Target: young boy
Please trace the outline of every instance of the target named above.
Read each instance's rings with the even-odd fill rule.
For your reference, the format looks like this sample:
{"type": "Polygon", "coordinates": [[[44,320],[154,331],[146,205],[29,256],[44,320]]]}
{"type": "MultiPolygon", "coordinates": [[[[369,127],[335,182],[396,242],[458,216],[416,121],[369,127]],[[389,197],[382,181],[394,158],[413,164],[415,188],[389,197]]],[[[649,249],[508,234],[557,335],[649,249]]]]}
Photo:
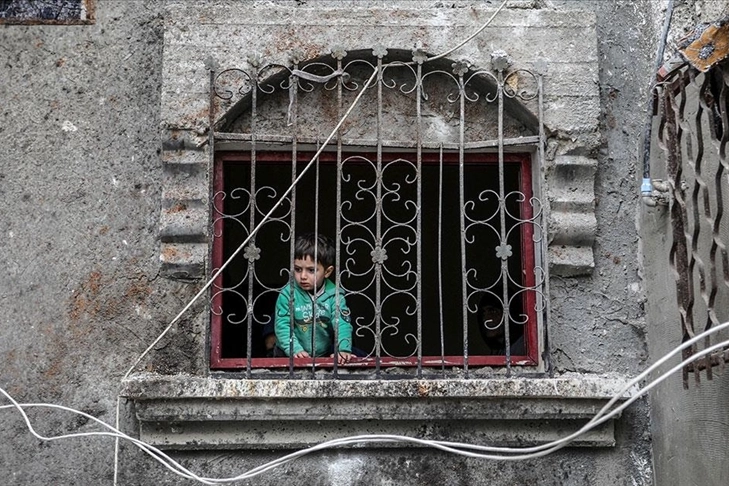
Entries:
{"type": "Polygon", "coordinates": [[[292,353],[295,358],[302,358],[328,356],[334,357],[335,326],[337,326],[338,352],[337,358],[340,365],[350,362],[352,347],[352,327],[350,321],[350,313],[341,290],[337,291],[336,285],[328,278],[334,271],[335,248],[331,239],[321,235],[306,234],[297,238],[295,243],[293,269],[295,285],[287,284],[280,292],[276,305],[275,331],[278,350],[288,357],[292,353]],[[293,326],[291,322],[291,302],[293,298],[293,326]]]}

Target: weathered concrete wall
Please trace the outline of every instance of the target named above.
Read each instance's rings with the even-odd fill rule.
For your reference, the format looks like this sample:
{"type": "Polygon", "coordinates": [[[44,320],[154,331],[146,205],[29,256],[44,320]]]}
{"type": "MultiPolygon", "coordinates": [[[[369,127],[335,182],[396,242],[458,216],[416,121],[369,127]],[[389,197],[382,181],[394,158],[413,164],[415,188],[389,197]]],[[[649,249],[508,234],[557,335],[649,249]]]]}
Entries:
{"type": "MultiPolygon", "coordinates": [[[[0,29],[0,98],[5,152],[0,156],[0,236],[0,358],[3,386],[20,402],[54,402],[82,409],[112,423],[121,376],[196,291],[196,285],[160,278],[159,241],[163,172],[160,162],[164,1],[97,1],[96,24],[85,26],[11,26],[0,29]]],[[[555,278],[550,282],[554,326],[549,327],[555,373],[567,372],[636,374],[646,363],[644,310],[635,219],[640,172],[636,156],[656,36],[655,1],[579,1],[579,8],[593,12],[597,19],[600,102],[599,138],[589,155],[598,161],[595,191],[598,235],[593,246],[595,268],[591,277],[555,278]]],[[[292,477],[310,478],[312,484],[543,484],[566,485],[651,484],[648,421],[645,401],[633,406],[616,424],[617,447],[604,449],[566,449],[544,460],[504,464],[452,457],[436,452],[407,449],[361,452],[340,451],[321,453],[266,474],[257,484],[292,483],[292,477]]],[[[18,415],[3,409],[0,436],[0,473],[12,484],[111,484],[114,444],[106,438],[44,444],[30,437],[18,415]]],[[[204,374],[206,312],[200,304],[160,343],[140,368],[161,373],[204,374]]],[[[276,453],[237,453],[220,451],[175,453],[185,464],[206,475],[228,475],[280,456],[276,453]]],[[[342,7],[354,9],[416,7],[450,10],[484,2],[396,1],[262,1],[238,3],[253,12],[275,5],[296,9],[342,7]]],[[[176,477],[125,445],[121,458],[122,484],[182,484],[176,477]]],[[[68,414],[28,412],[45,434],[95,430],[92,425],[68,414]]],[[[544,8],[573,9],[576,1],[552,1],[544,8]]],[[[195,10],[195,1],[177,2],[195,10]]],[[[529,6],[548,2],[514,2],[529,6]]]]}
{"type": "MultiPolygon", "coordinates": [[[[83,409],[113,424],[115,399],[121,376],[194,292],[194,287],[159,279],[158,225],[160,198],[159,88],[161,81],[161,3],[152,1],[101,1],[95,25],[7,26],[0,27],[0,131],[5,140],[0,158],[0,269],[0,360],[1,386],[21,402],[52,402],[83,409]]],[[[72,443],[40,443],[29,436],[17,414],[1,411],[0,472],[3,484],[89,484],[107,482],[112,470],[113,446],[108,440],[82,440],[72,443]]],[[[191,364],[188,343],[196,341],[191,324],[199,309],[174,334],[189,336],[161,343],[158,350],[168,358],[155,359],[153,367],[170,372],[191,364]]],[[[92,430],[85,420],[66,414],[30,411],[31,417],[38,420],[39,430],[47,434],[92,430]]]]}
{"type": "MultiPolygon", "coordinates": [[[[726,484],[729,479],[729,465],[726,460],[726,444],[729,439],[729,411],[726,406],[729,401],[729,380],[726,373],[718,370],[711,381],[706,381],[706,375],[702,372],[702,382],[698,386],[690,376],[690,389],[684,389],[681,374],[674,374],[651,394],[652,411],[651,430],[653,440],[653,457],[657,484],[703,484],[717,486],[726,484]]],[[[642,224],[645,276],[649,297],[646,307],[648,318],[648,333],[649,353],[657,359],[672,350],[681,342],[682,336],[676,298],[675,277],[668,263],[671,240],[670,218],[665,207],[646,208],[641,219],[642,224]]],[[[670,361],[671,366],[677,365],[681,358],[677,357],[670,361]]],[[[667,371],[670,366],[664,366],[662,370],[667,371]]]]}
{"type": "MultiPolygon", "coordinates": [[[[701,385],[695,384],[692,376],[689,390],[684,389],[681,375],[672,376],[652,393],[651,431],[653,439],[653,456],[656,485],[702,484],[717,486],[729,483],[729,464],[726,460],[726,445],[729,440],[729,381],[725,372],[718,371],[712,381],[707,381],[703,372],[701,385]]],[[[672,350],[681,342],[682,333],[676,298],[675,276],[669,265],[669,253],[672,242],[671,220],[667,206],[642,207],[640,215],[643,268],[647,291],[647,340],[650,355],[654,360],[672,350]]],[[[667,59],[676,51],[677,41],[702,22],[711,22],[725,17],[729,12],[728,3],[705,0],[693,2],[676,2],[666,53],[667,59]]],[[[651,175],[654,179],[666,179],[665,157],[659,155],[652,159],[651,175]]],[[[717,160],[715,146],[708,145],[706,161],[717,160]]],[[[681,361],[678,357],[670,362],[671,367],[681,361]]]]}

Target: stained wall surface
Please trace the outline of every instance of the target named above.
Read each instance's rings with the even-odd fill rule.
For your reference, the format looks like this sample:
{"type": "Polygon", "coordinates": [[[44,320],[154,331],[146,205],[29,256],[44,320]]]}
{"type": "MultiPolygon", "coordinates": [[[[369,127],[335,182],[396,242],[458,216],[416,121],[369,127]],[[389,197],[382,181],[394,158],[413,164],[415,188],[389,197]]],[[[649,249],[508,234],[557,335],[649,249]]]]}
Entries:
{"type": "MultiPolygon", "coordinates": [[[[348,8],[365,18],[369,8],[427,10],[449,17],[451,10],[495,7],[495,2],[389,1],[276,1],[226,2],[97,0],[93,25],[16,25],[0,28],[0,127],[5,145],[0,160],[0,266],[5,270],[0,277],[0,386],[21,403],[51,402],[77,408],[113,424],[120,378],[202,285],[161,276],[159,232],[164,177],[161,152],[170,145],[164,86],[174,82],[166,73],[195,78],[205,71],[205,48],[189,54],[187,69],[164,65],[164,34],[172,35],[178,27],[173,14],[246,9],[236,14],[264,20],[270,7],[305,14],[307,9],[348,8]]],[[[636,375],[649,361],[646,339],[645,288],[640,274],[637,217],[640,168],[636,153],[644,122],[644,108],[661,17],[658,1],[581,1],[578,8],[594,16],[597,32],[594,131],[556,134],[556,151],[596,159],[595,199],[596,236],[591,246],[595,268],[587,275],[551,279],[550,364],[555,375],[568,373],[636,375]],[[581,143],[569,153],[572,137],[581,143]]],[[[558,484],[565,485],[652,484],[648,402],[639,400],[616,422],[615,448],[565,449],[547,458],[523,463],[485,462],[416,449],[321,452],[271,472],[252,484],[278,484],[299,476],[314,484],[558,484]]],[[[114,443],[106,437],[44,443],[31,437],[17,412],[1,409],[0,471],[10,484],[112,484],[114,443]]],[[[150,373],[204,375],[208,319],[204,303],[196,304],[138,367],[150,373]]],[[[183,463],[207,475],[231,475],[280,456],[279,452],[177,452],[183,463]]],[[[140,453],[122,445],[120,484],[181,484],[180,480],[140,453]]],[[[56,411],[29,408],[28,415],[44,435],[97,430],[90,421],[56,411]]],[[[533,10],[572,11],[578,1],[512,2],[509,17],[532,16],[533,10]]],[[[523,33],[513,32],[514,51],[527,53],[536,47],[519,42],[523,33]]],[[[476,45],[489,47],[488,36],[476,45]]]]}

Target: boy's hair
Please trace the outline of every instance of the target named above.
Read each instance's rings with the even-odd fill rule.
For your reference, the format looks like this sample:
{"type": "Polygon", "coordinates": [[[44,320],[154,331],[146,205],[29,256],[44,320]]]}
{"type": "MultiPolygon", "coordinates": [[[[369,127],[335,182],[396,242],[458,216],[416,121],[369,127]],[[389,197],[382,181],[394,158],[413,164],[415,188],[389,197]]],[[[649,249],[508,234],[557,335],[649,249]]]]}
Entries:
{"type": "Polygon", "coordinates": [[[307,233],[297,237],[294,250],[294,259],[303,259],[307,257],[320,263],[325,269],[334,265],[335,255],[336,249],[333,241],[329,238],[321,234],[307,233]],[[315,255],[315,246],[316,248],[316,258],[315,255]]]}

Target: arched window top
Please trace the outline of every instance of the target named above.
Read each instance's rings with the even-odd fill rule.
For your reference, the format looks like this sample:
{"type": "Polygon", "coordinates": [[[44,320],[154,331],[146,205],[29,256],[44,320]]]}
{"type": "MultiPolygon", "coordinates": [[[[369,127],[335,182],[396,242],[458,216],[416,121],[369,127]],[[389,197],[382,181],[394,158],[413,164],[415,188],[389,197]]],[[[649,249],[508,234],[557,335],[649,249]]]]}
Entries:
{"type": "Polygon", "coordinates": [[[380,72],[339,130],[343,143],[353,145],[411,146],[477,149],[497,146],[500,139],[507,145],[529,145],[537,142],[540,131],[539,106],[541,83],[539,75],[527,70],[510,68],[506,54],[492,56],[491,69],[479,68],[464,60],[442,59],[427,62],[427,55],[421,50],[408,51],[377,48],[350,52],[334,49],[332,53],[301,61],[294,55],[289,65],[263,63],[260,59],[250,59],[246,69],[227,69],[214,74],[212,87],[215,115],[214,129],[219,139],[256,140],[262,142],[285,142],[293,140],[315,143],[328,136],[376,70],[380,72]]]}

